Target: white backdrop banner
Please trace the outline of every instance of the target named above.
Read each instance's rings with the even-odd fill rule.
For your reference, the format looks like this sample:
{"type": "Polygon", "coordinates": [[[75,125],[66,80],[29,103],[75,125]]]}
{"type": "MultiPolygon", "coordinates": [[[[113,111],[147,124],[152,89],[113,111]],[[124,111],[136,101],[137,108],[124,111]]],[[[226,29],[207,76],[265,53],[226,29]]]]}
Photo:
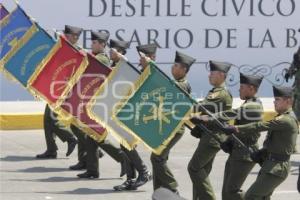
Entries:
{"type": "MultiPolygon", "coordinates": [[[[131,63],[137,64],[139,58],[134,46],[151,42],[156,42],[160,47],[157,52],[157,64],[170,75],[170,67],[174,59],[176,49],[197,58],[197,62],[192,68],[188,76],[195,96],[200,97],[204,96],[210,88],[207,77],[208,73],[206,64],[209,60],[226,61],[234,64],[227,81],[228,86],[234,95],[238,95],[239,72],[250,73],[257,73],[267,76],[258,95],[265,96],[271,96],[271,84],[283,84],[283,79],[281,73],[282,69],[288,67],[297,48],[300,44],[300,0],[294,0],[75,0],[19,0],[20,5],[43,27],[53,33],[52,29],[63,30],[65,24],[82,27],[86,31],[81,35],[80,43],[84,48],[89,49],[91,43],[90,38],[90,30],[104,30],[109,32],[112,39],[126,40],[131,42],[130,49],[126,55],[131,63]]],[[[7,88],[16,87],[1,77],[3,93],[1,99],[12,99],[17,98],[7,88]]],[[[3,4],[11,11],[14,7],[14,3],[10,0],[2,0],[3,4]]]]}

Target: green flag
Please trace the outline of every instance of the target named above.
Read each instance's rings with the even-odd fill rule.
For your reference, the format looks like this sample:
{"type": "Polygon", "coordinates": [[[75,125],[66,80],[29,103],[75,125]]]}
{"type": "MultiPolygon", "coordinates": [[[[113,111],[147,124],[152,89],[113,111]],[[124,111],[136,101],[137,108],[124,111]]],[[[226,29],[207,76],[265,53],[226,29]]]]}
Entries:
{"type": "Polygon", "coordinates": [[[156,154],[160,154],[165,147],[174,136],[177,131],[181,128],[189,115],[191,113],[192,107],[195,102],[189,95],[179,88],[175,82],[171,80],[164,74],[152,63],[145,70],[136,83],[134,88],[130,92],[127,98],[123,99],[113,114],[113,119],[123,128],[140,139],[148,147],[156,154]]]}

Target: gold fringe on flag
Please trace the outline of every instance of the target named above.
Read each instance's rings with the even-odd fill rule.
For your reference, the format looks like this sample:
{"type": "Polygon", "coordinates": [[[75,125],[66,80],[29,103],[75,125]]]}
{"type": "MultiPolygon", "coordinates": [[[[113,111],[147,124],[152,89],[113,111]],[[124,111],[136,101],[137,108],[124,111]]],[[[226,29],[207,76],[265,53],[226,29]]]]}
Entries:
{"type": "Polygon", "coordinates": [[[53,56],[61,47],[62,46],[61,39],[59,39],[49,52],[47,55],[40,63],[36,68],[35,71],[28,80],[27,83],[27,87],[30,88],[33,83],[37,78],[38,76],[44,68],[45,66],[50,60],[53,56]]]}
{"type": "Polygon", "coordinates": [[[130,143],[113,130],[110,126],[108,126],[100,116],[95,115],[95,114],[92,110],[92,109],[96,103],[97,97],[101,94],[102,94],[104,90],[111,81],[115,75],[116,75],[120,68],[122,62],[126,62],[124,60],[120,60],[106,79],[97,90],[88,103],[86,107],[87,109],[88,116],[95,121],[103,126],[117,139],[119,143],[129,150],[132,150],[139,142],[136,136],[132,135],[134,138],[134,140],[130,143]]]}
{"type": "MultiPolygon", "coordinates": [[[[143,141],[141,137],[140,137],[136,134],[130,129],[121,121],[116,117],[117,113],[127,104],[130,98],[143,84],[151,74],[151,67],[148,66],[143,72],[137,81],[135,82],[134,87],[125,98],[121,100],[120,104],[117,109],[113,113],[112,118],[118,125],[124,129],[129,133],[134,136],[139,138],[139,140],[143,141]]],[[[191,109],[186,113],[181,122],[179,122],[175,129],[174,129],[170,135],[159,147],[155,148],[150,147],[147,143],[143,142],[148,149],[154,153],[158,155],[160,155],[166,147],[174,137],[179,130],[184,124],[187,120],[184,120],[189,117],[192,112],[192,106],[191,109]]]]}
{"type": "Polygon", "coordinates": [[[26,32],[23,37],[18,40],[18,44],[12,47],[9,51],[0,61],[0,70],[2,70],[5,65],[9,60],[24,44],[28,42],[31,37],[38,31],[38,28],[34,23],[26,32]]]}
{"type": "Polygon", "coordinates": [[[80,129],[85,133],[88,135],[97,142],[101,142],[106,139],[108,133],[106,129],[101,135],[91,128],[86,124],[82,122],[77,118],[71,114],[67,111],[60,107],[59,107],[53,111],[58,114],[61,118],[62,123],[66,122],[68,123],[63,125],[70,126],[71,123],[80,129]]]}
{"type": "Polygon", "coordinates": [[[56,100],[55,107],[56,107],[60,106],[66,98],[67,96],[74,86],[79,80],[89,64],[88,59],[86,55],[83,59],[83,60],[80,65],[76,71],[76,72],[71,78],[68,82],[66,87],[57,101],[56,100]]]}

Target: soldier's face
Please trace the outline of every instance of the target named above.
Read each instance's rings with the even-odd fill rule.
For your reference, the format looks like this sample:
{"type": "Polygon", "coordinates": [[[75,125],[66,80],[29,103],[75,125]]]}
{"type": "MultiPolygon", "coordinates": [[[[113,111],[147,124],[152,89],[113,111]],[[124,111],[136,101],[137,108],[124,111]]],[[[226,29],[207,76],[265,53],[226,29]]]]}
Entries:
{"type": "Polygon", "coordinates": [[[175,79],[177,80],[184,77],[186,74],[186,68],[179,63],[174,63],[174,65],[172,67],[171,71],[174,78],[175,79]]]}
{"type": "Polygon", "coordinates": [[[79,36],[75,34],[65,34],[66,37],[69,42],[74,45],[78,42],[79,38],[79,36]]]}
{"type": "Polygon", "coordinates": [[[156,55],[154,54],[148,54],[150,55],[146,55],[152,60],[155,61],[156,59],[156,55]]]}
{"type": "Polygon", "coordinates": [[[110,59],[114,62],[118,62],[121,58],[120,54],[123,54],[117,49],[113,50],[110,50],[110,59]]]}
{"type": "Polygon", "coordinates": [[[283,97],[275,97],[274,103],[275,111],[278,113],[282,113],[284,112],[292,106],[292,100],[291,98],[283,97]]]}
{"type": "Polygon", "coordinates": [[[95,53],[100,53],[104,52],[105,47],[105,43],[104,42],[100,42],[97,40],[92,40],[91,49],[92,47],[92,52],[95,53]]]}
{"type": "Polygon", "coordinates": [[[211,71],[209,75],[209,81],[212,86],[218,86],[222,84],[225,80],[225,78],[226,78],[224,73],[219,71],[211,71]]]}
{"type": "Polygon", "coordinates": [[[240,90],[239,88],[240,95],[240,99],[245,100],[248,98],[253,97],[255,95],[256,91],[254,86],[246,84],[240,84],[240,90]]]}

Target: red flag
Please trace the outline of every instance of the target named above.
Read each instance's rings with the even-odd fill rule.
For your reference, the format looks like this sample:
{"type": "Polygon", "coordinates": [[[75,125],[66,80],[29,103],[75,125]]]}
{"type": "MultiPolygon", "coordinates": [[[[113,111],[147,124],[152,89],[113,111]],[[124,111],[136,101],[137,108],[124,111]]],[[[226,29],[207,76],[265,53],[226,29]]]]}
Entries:
{"type": "Polygon", "coordinates": [[[91,54],[87,54],[88,61],[89,63],[85,71],[80,78],[80,80],[76,83],[66,99],[65,99],[60,108],[58,108],[58,112],[63,116],[72,118],[72,123],[76,125],[98,142],[102,141],[107,135],[106,129],[99,124],[88,116],[86,106],[91,99],[94,95],[96,91],[106,79],[107,76],[111,73],[112,69],[106,66],[101,63],[91,54]]]}
{"type": "Polygon", "coordinates": [[[31,92],[47,101],[51,106],[56,107],[60,105],[75,84],[78,80],[86,68],[88,62],[86,57],[84,53],[79,51],[69,43],[66,40],[62,35],[60,37],[57,43],[50,52],[45,60],[45,63],[38,68],[29,81],[29,88],[31,92]]]}

